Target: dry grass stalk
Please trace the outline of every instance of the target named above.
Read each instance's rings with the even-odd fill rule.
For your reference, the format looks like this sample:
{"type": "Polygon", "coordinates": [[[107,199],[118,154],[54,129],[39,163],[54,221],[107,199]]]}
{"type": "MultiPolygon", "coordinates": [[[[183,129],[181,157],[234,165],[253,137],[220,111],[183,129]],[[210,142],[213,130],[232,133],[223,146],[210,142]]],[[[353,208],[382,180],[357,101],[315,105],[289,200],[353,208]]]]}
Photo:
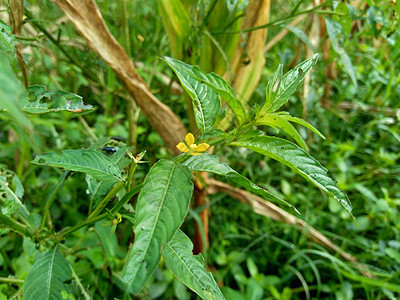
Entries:
{"type": "MultiPolygon", "coordinates": [[[[14,35],[21,36],[22,28],[22,23],[24,15],[24,0],[9,0],[10,10],[10,18],[12,26],[12,31],[14,35]]],[[[25,87],[27,88],[29,85],[27,73],[22,52],[22,44],[20,40],[16,48],[17,59],[21,70],[23,75],[25,87]]]]}
{"type": "MultiPolygon", "coordinates": [[[[267,28],[246,33],[241,36],[231,62],[232,70],[234,74],[233,84],[236,92],[243,101],[247,102],[257,85],[261,77],[263,67],[265,66],[265,60],[263,50],[267,34],[267,28]]],[[[241,28],[244,29],[263,25],[269,22],[271,0],[250,0],[241,28]]]]}

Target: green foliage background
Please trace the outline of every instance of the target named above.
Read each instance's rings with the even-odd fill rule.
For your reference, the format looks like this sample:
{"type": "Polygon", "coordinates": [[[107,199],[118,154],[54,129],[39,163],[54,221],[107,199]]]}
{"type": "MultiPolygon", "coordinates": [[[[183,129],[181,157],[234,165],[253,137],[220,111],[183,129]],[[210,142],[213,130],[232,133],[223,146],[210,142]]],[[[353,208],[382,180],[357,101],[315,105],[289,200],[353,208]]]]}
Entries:
{"type": "MultiPolygon", "coordinates": [[[[274,222],[254,213],[251,208],[221,193],[211,195],[210,248],[205,254],[208,264],[226,299],[396,299],[400,292],[400,84],[400,33],[398,27],[399,7],[387,1],[366,1],[360,10],[348,6],[347,14],[331,16],[333,21],[341,24],[344,30],[338,38],[329,33],[333,48],[329,58],[321,59],[313,69],[307,100],[298,90],[284,107],[292,116],[301,116],[306,104],[308,121],[326,136],[326,141],[303,128],[298,128],[312,154],[325,166],[351,200],[358,227],[336,201],[321,192],[285,166],[244,148],[222,147],[216,149],[215,154],[244,176],[266,188],[293,205],[301,212],[300,218],[329,237],[342,249],[352,254],[367,267],[374,278],[365,278],[356,266],[311,241],[294,226],[274,222]],[[336,64],[336,78],[327,78],[323,71],[331,62],[336,64]],[[329,108],[322,102],[326,81],[331,85],[329,108]],[[357,30],[351,30],[351,24],[357,23],[357,30]]],[[[21,39],[24,49],[24,58],[30,85],[44,85],[48,91],[62,90],[82,96],[86,105],[92,105],[96,111],[77,115],[67,111],[31,116],[28,121],[24,116],[0,113],[0,167],[14,171],[23,183],[26,207],[31,211],[29,222],[40,225],[39,213],[64,172],[57,169],[28,164],[36,154],[67,149],[86,149],[101,150],[105,145],[123,148],[123,142],[109,139],[114,135],[125,141],[129,140],[127,105],[125,99],[130,97],[109,67],[94,54],[56,6],[48,0],[26,2],[24,33],[35,38],[21,39]]],[[[161,73],[173,78],[173,73],[159,57],[171,56],[170,47],[155,0],[126,2],[129,33],[128,40],[121,29],[122,16],[120,1],[103,1],[97,1],[109,28],[136,62],[141,62],[137,69],[156,96],[175,111],[189,128],[182,96],[172,94],[161,73]]],[[[128,206],[123,222],[119,223],[115,235],[111,234],[111,224],[98,223],[90,229],[82,228],[66,240],[65,249],[59,247],[76,274],[70,285],[72,297],[83,298],[81,286],[90,295],[105,299],[125,297],[121,291],[121,280],[113,270],[121,270],[133,236],[132,223],[128,220],[134,208],[128,206]]],[[[0,277],[17,279],[13,284],[0,279],[0,299],[21,297],[22,287],[21,282],[40,255],[40,248],[31,240],[0,227],[0,277]]],[[[76,172],[64,184],[49,211],[57,230],[86,219],[90,203],[85,175],[76,172]]],[[[263,105],[267,83],[281,62],[285,72],[305,59],[307,46],[298,40],[300,35],[291,32],[267,53],[261,80],[249,103],[263,105]]],[[[135,153],[147,150],[145,158],[150,163],[137,165],[135,182],[142,182],[152,165],[161,158],[171,158],[160,138],[142,114],[138,114],[135,153]]],[[[160,263],[141,298],[188,299],[196,297],[160,263]]],[[[0,57],[0,100],[14,99],[23,92],[22,84],[14,86],[5,82],[13,76],[3,53],[0,57]]],[[[271,6],[271,20],[281,20],[298,5],[304,9],[309,1],[279,1],[271,6]]],[[[191,210],[182,227],[189,237],[193,235],[193,220],[198,212],[191,210]]],[[[11,64],[19,80],[23,82],[22,74],[11,48],[11,64]]],[[[272,37],[282,30],[282,26],[271,26],[268,35],[272,37]]],[[[310,25],[306,23],[298,26],[303,32],[308,33],[310,25]]],[[[6,0],[0,18],[7,15],[6,0]]],[[[271,129],[271,134],[284,135],[271,129]]]]}

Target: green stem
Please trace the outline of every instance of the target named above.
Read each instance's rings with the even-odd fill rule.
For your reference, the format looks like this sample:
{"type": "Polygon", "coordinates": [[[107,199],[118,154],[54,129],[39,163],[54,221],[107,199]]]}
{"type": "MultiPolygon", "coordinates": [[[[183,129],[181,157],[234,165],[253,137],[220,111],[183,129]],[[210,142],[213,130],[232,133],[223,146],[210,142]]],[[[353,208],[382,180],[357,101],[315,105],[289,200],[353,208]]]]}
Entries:
{"type": "Polygon", "coordinates": [[[79,278],[72,267],[71,265],[72,274],[73,278],[74,278],[77,285],[81,291],[82,294],[86,300],[90,300],[91,298],[90,296],[86,291],[81,282],[79,278]]]}
{"type": "Polygon", "coordinates": [[[67,177],[70,173],[72,171],[65,171],[60,177],[58,183],[52,190],[48,196],[47,199],[45,207],[43,213],[43,215],[39,229],[40,231],[44,228],[47,217],[50,207],[54,201],[55,197],[60,189],[64,184],[67,177]]]}
{"type": "Polygon", "coordinates": [[[124,195],[124,197],[109,211],[114,214],[119,211],[125,204],[129,202],[130,199],[142,189],[143,185],[143,182],[135,187],[130,191],[124,195]]]}
{"type": "Polygon", "coordinates": [[[133,176],[136,170],[137,164],[133,159],[132,162],[131,162],[128,174],[127,185],[127,190],[130,191],[131,189],[131,185],[133,180],[133,176]]]}
{"type": "Polygon", "coordinates": [[[32,236],[28,229],[22,224],[4,215],[0,214],[0,224],[4,224],[6,227],[11,229],[25,236],[30,237],[32,236]]]}
{"type": "Polygon", "coordinates": [[[29,152],[29,148],[27,144],[26,143],[22,141],[22,148],[20,158],[18,165],[17,174],[18,177],[21,178],[24,170],[25,161],[28,153],[29,152]]]}
{"type": "MultiPolygon", "coordinates": [[[[96,216],[89,217],[88,219],[78,224],[63,232],[59,232],[56,236],[56,242],[62,241],[63,240],[69,235],[83,227],[107,218],[108,218],[109,213],[107,212],[100,215],[96,216]]],[[[120,210],[131,198],[132,197],[140,191],[143,185],[144,184],[139,184],[129,192],[125,194],[125,196],[109,211],[114,214],[120,210]]],[[[116,190],[115,186],[113,190],[116,190]]],[[[107,195],[105,199],[106,199],[108,195],[107,195]]],[[[110,191],[109,196],[111,193],[110,191]]]]}
{"type": "Polygon", "coordinates": [[[100,220],[108,218],[108,214],[107,213],[103,213],[103,214],[89,218],[86,220],[66,230],[67,231],[60,232],[56,235],[55,240],[57,242],[59,242],[65,239],[65,237],[66,237],[74,232],[87,225],[100,221],[100,220]]]}
{"type": "Polygon", "coordinates": [[[89,216],[88,219],[90,219],[98,215],[100,212],[104,207],[124,186],[122,182],[118,182],[113,188],[106,196],[96,208],[89,216]]]}
{"type": "Polygon", "coordinates": [[[24,282],[24,280],[12,278],[0,277],[0,282],[9,283],[19,284],[23,284],[24,282]]]}

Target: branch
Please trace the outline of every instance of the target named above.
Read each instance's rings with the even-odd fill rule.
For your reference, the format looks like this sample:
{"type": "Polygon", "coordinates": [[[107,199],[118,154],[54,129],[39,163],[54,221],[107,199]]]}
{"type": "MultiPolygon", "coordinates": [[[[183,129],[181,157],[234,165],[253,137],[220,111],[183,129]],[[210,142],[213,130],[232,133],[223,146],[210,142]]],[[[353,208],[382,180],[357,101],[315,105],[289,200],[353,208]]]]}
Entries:
{"type": "Polygon", "coordinates": [[[341,249],[331,241],[323,234],[305,222],[305,221],[298,218],[285,211],[274,204],[265,200],[262,198],[246,191],[233,187],[228,184],[213,179],[209,179],[208,183],[209,187],[209,193],[215,193],[219,191],[223,192],[245,204],[252,206],[255,213],[268,217],[276,221],[298,226],[301,231],[310,239],[326,248],[330,249],[338,253],[347,260],[355,264],[363,275],[368,278],[373,278],[373,275],[368,270],[366,266],[360,264],[357,258],[341,249]]]}
{"type": "Polygon", "coordinates": [[[74,25],[76,29],[87,42],[90,48],[100,56],[113,70],[126,87],[144,113],[151,124],[161,137],[172,152],[177,154],[178,152],[175,146],[180,142],[180,138],[185,135],[186,131],[180,119],[174,114],[170,108],[158,100],[151,92],[149,88],[137,72],[132,61],[125,51],[111,33],[107,27],[97,6],[93,0],[52,0],[67,16],[74,25]]]}

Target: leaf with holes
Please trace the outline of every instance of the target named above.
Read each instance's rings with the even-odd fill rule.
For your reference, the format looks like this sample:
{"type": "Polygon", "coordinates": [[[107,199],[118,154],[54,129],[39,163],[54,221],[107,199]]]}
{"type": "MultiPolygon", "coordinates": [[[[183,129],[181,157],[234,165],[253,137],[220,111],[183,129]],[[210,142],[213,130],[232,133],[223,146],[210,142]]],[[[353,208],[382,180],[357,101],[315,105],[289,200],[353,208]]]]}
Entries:
{"type": "Polygon", "coordinates": [[[173,69],[175,73],[185,74],[185,75],[190,77],[205,84],[215,91],[219,95],[224,99],[235,114],[240,124],[246,119],[246,113],[244,108],[241,102],[237,99],[233,89],[223,78],[214,73],[206,73],[200,70],[197,66],[193,66],[186,64],[182,62],[169,57],[164,57],[164,61],[173,69]]]}
{"type": "Polygon", "coordinates": [[[51,152],[49,153],[37,155],[32,163],[40,165],[44,165],[62,168],[68,170],[80,172],[83,172],[92,176],[96,179],[106,181],[122,181],[121,172],[117,165],[109,158],[100,152],[92,150],[65,150],[60,153],[51,152]]]}
{"type": "Polygon", "coordinates": [[[193,156],[189,159],[182,163],[187,166],[190,170],[195,171],[199,171],[212,173],[224,176],[229,179],[240,185],[250,191],[268,200],[276,202],[277,199],[282,202],[291,207],[293,207],[292,205],[272,194],[265,189],[260,187],[238,173],[228,165],[222,162],[220,162],[218,157],[207,153],[197,156],[193,156]]]}
{"type": "Polygon", "coordinates": [[[72,93],[66,92],[61,90],[53,91],[47,91],[45,86],[38,85],[34,85],[27,88],[24,94],[19,98],[17,102],[21,109],[26,112],[30,113],[39,114],[57,111],[67,111],[77,113],[88,110],[93,110],[93,107],[90,105],[83,105],[82,97],[72,93]]]}
{"type": "Polygon", "coordinates": [[[327,170],[319,164],[319,162],[298,146],[286,140],[274,137],[264,136],[248,139],[244,139],[230,143],[230,145],[244,147],[272,158],[288,166],[300,174],[309,181],[336,199],[348,212],[354,219],[353,215],[351,214],[352,208],[349,200],[345,194],[337,187],[336,182],[327,175],[327,170]]]}
{"type": "Polygon", "coordinates": [[[58,250],[58,247],[54,247],[42,255],[33,265],[24,281],[23,288],[23,299],[39,299],[43,300],[58,299],[65,299],[61,294],[70,294],[69,286],[63,283],[69,279],[69,275],[71,274],[71,269],[68,263],[58,250]]]}
{"type": "Polygon", "coordinates": [[[143,188],[139,196],[136,209],[135,234],[135,242],[129,251],[122,274],[122,278],[126,281],[132,293],[138,293],[157,265],[160,259],[160,252],[162,245],[170,241],[173,236],[182,223],[188,211],[190,200],[192,195],[193,187],[191,180],[192,175],[189,169],[185,166],[163,159],[152,167],[144,182],[143,188]]]}
{"type": "Polygon", "coordinates": [[[194,256],[192,251],[193,249],[193,245],[190,239],[180,230],[178,230],[170,242],[162,246],[162,254],[168,267],[177,278],[184,284],[199,295],[202,299],[213,300],[225,299],[211,273],[206,271],[205,266],[204,259],[201,254],[194,256]]]}

